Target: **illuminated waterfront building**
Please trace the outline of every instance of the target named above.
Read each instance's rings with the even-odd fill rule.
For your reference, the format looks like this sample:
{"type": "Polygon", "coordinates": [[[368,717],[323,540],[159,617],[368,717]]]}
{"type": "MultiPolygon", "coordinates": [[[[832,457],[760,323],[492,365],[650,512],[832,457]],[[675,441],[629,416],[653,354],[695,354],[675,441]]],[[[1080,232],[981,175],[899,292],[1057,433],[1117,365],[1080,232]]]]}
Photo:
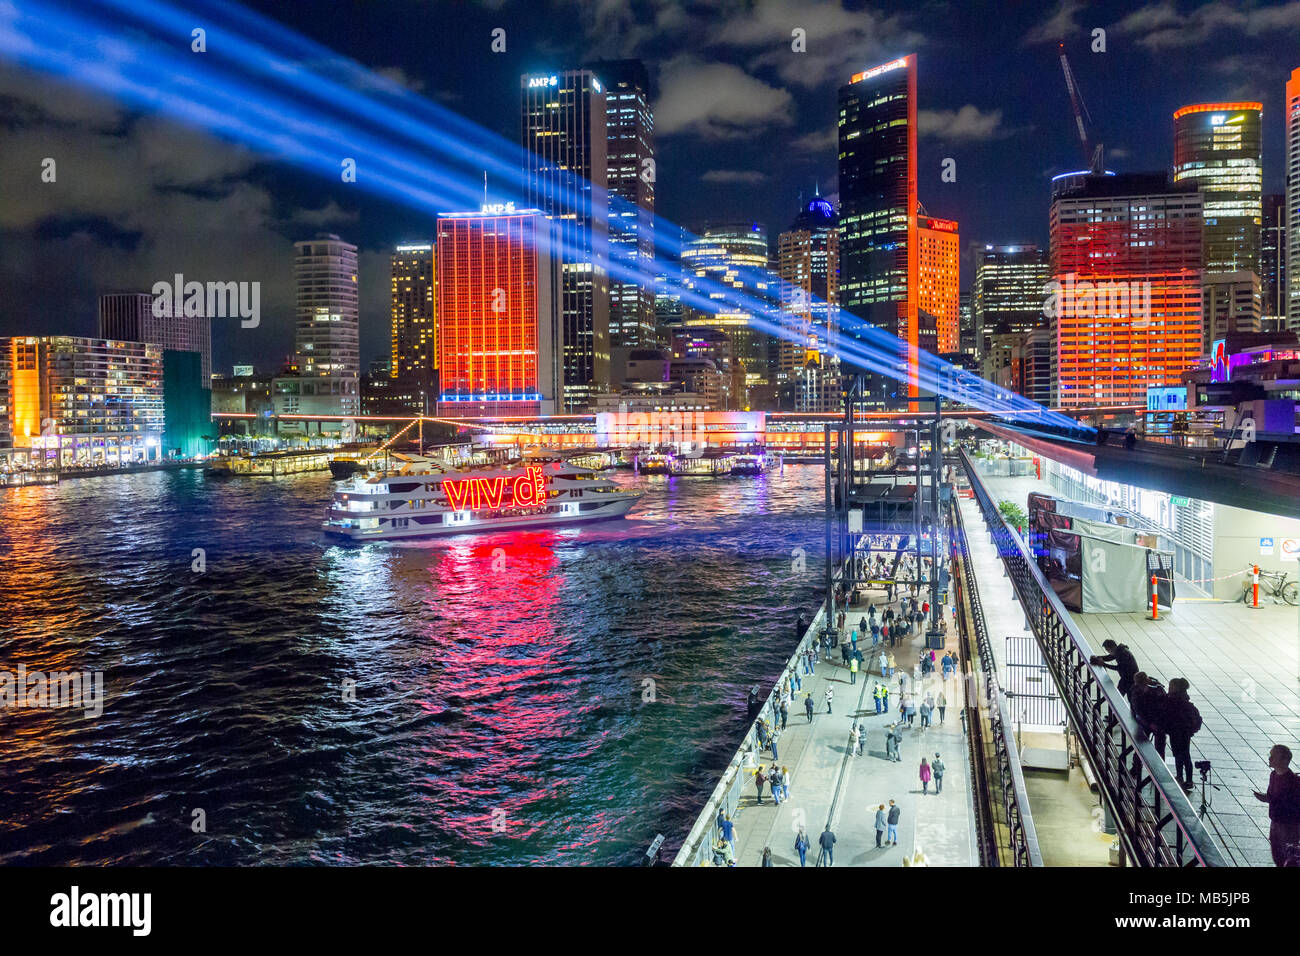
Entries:
{"type": "MultiPolygon", "coordinates": [[[[644,64],[637,59],[594,63],[589,68],[604,83],[607,120],[607,179],[610,198],[609,251],[611,259],[645,274],[650,272],[655,255],[654,220],[656,177],[654,162],[653,115],[650,105],[649,78],[644,64]]],[[[655,342],[655,291],[643,283],[622,281],[611,275],[609,285],[609,323],[611,347],[650,348],[655,342]]]]}
{"type": "Polygon", "coordinates": [[[440,384],[438,413],[448,417],[554,414],[561,411],[564,389],[561,326],[560,257],[552,242],[556,228],[541,210],[504,207],[478,212],[440,214],[437,225],[436,274],[437,361],[440,384]]]}
{"type": "MultiPolygon", "coordinates": [[[[839,263],[835,211],[827,200],[817,197],[803,207],[789,229],[778,237],[778,265],[781,305],[786,327],[796,339],[778,339],[773,343],[776,354],[776,383],[782,385],[797,380],[811,361],[820,369],[823,365],[835,366],[825,374],[835,375],[839,361],[825,347],[835,347],[834,335],[828,340],[820,329],[832,334],[838,325],[837,308],[839,263]]],[[[796,409],[807,411],[797,402],[796,409]]]]}
{"type": "Polygon", "coordinates": [[[744,222],[710,226],[683,248],[681,255],[682,274],[688,285],[720,304],[716,311],[691,308],[685,320],[686,327],[716,329],[724,332],[731,341],[736,375],[734,400],[747,404],[747,397],[754,388],[770,385],[775,375],[770,366],[770,336],[755,326],[752,313],[726,300],[733,288],[737,294],[775,300],[778,291],[769,280],[769,257],[766,233],[761,224],[744,222]],[[709,280],[709,286],[693,282],[692,277],[709,280]]]}
{"type": "Polygon", "coordinates": [[[299,375],[275,379],[273,400],[277,414],[357,415],[360,411],[359,384],[360,375],[357,270],[357,247],[332,234],[319,234],[313,239],[295,243],[296,319],[295,356],[299,375]]]}
{"type": "Polygon", "coordinates": [[[591,70],[572,70],[554,74],[531,74],[521,77],[521,140],[528,159],[526,205],[542,211],[556,223],[562,278],[562,343],[565,411],[580,411],[591,402],[595,393],[607,390],[610,380],[610,280],[602,264],[608,257],[607,147],[608,143],[606,88],[591,70]]]}
{"type": "Polygon", "coordinates": [[[917,233],[918,265],[917,308],[935,319],[935,338],[933,346],[922,342],[922,347],[937,354],[953,353],[959,351],[959,234],[957,221],[922,217],[918,220],[917,233]]]}
{"type": "Polygon", "coordinates": [[[436,400],[437,376],[434,246],[432,241],[399,244],[391,257],[391,357],[386,371],[390,380],[389,395],[396,403],[424,413],[430,413],[436,400]]]}
{"type": "MultiPolygon", "coordinates": [[[[839,90],[839,240],[840,262],[839,307],[858,321],[842,315],[844,339],[877,353],[880,347],[858,325],[874,326],[899,339],[898,353],[883,357],[902,372],[916,367],[921,339],[917,294],[919,259],[917,254],[916,99],[916,57],[908,55],[857,74],[839,90]]],[[[880,374],[865,374],[864,383],[868,404],[879,405],[916,395],[916,385],[904,386],[880,374]]]]}
{"type": "Polygon", "coordinates": [[[211,360],[211,318],[206,315],[174,315],[171,297],[163,297],[156,311],[163,313],[155,316],[155,297],[150,293],[127,292],[103,294],[99,299],[97,334],[99,338],[120,341],[145,342],[169,350],[198,352],[201,356],[201,386],[208,387],[212,375],[211,360]]]}
{"type": "MultiPolygon", "coordinates": [[[[159,457],[164,428],[164,350],[155,344],[67,336],[0,337],[0,362],[5,365],[8,390],[6,428],[14,452],[24,451],[33,463],[57,464],[130,462],[159,457]]],[[[197,353],[168,353],[193,356],[192,374],[200,367],[197,353]]]]}
{"type": "Polygon", "coordinates": [[[1054,321],[1055,404],[1065,407],[1114,404],[1144,404],[1148,386],[1178,385],[1181,373],[1195,364],[1202,352],[1202,217],[1201,196],[1190,183],[1170,185],[1164,173],[1086,176],[1083,185],[1060,194],[1052,203],[1050,220],[1052,284],[1045,307],[1054,321]]]}
{"type": "Polygon", "coordinates": [[[1188,105],[1174,112],[1174,183],[1193,182],[1202,193],[1204,230],[1203,249],[1205,275],[1243,271],[1260,272],[1260,244],[1262,181],[1262,104],[1257,102],[1229,102],[1188,105]]]}

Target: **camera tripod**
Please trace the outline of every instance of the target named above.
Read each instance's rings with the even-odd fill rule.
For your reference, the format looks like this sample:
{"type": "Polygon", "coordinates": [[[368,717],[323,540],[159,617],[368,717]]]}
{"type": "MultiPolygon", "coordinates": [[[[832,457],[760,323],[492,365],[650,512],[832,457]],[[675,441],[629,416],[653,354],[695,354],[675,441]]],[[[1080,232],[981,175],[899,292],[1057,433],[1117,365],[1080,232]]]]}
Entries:
{"type": "Polygon", "coordinates": [[[1208,766],[1200,768],[1201,801],[1197,812],[1198,818],[1204,818],[1213,805],[1213,795],[1208,791],[1218,791],[1219,787],[1211,782],[1212,769],[1208,766]]]}

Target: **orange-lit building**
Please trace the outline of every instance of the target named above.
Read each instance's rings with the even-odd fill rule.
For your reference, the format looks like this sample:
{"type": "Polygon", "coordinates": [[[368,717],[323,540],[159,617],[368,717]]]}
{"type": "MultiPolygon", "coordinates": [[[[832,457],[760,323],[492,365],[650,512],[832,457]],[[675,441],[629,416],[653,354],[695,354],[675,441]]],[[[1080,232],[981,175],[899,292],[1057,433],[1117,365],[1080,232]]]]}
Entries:
{"type": "Polygon", "coordinates": [[[960,303],[959,280],[959,234],[957,221],[921,217],[918,223],[917,235],[919,256],[917,302],[917,308],[934,316],[936,320],[936,353],[941,354],[957,352],[959,348],[959,317],[960,303]]]}
{"type": "Polygon", "coordinates": [[[512,205],[486,206],[482,212],[440,214],[437,226],[436,273],[437,277],[436,336],[439,376],[439,414],[448,417],[554,414],[561,407],[563,392],[563,334],[561,329],[559,259],[555,252],[550,221],[537,209],[515,210],[512,205]]]}
{"type": "Polygon", "coordinates": [[[1171,185],[1164,173],[1092,176],[1053,199],[1050,222],[1052,279],[1045,307],[1054,332],[1055,406],[1066,407],[1144,403],[1148,386],[1179,385],[1181,373],[1196,364],[1202,352],[1202,199],[1191,183],[1171,185]]]}
{"type": "Polygon", "coordinates": [[[66,336],[0,337],[0,382],[0,406],[4,420],[0,428],[0,448],[6,440],[13,451],[49,464],[134,461],[157,456],[164,430],[163,349],[149,344],[66,336]]]}

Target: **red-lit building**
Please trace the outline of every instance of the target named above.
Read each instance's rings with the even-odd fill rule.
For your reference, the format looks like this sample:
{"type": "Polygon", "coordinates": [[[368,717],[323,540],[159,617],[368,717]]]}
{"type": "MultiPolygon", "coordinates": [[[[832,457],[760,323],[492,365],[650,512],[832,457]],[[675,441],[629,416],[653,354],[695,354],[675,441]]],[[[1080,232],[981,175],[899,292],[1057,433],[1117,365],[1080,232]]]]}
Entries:
{"type": "Polygon", "coordinates": [[[1051,212],[1051,281],[1045,307],[1054,332],[1055,404],[1065,407],[1117,404],[1144,404],[1147,387],[1178,385],[1183,372],[1196,364],[1202,352],[1202,198],[1191,183],[1171,185],[1164,174],[1088,175],[1081,184],[1054,197],[1051,212]]]}
{"type": "Polygon", "coordinates": [[[554,248],[551,223],[540,210],[515,208],[511,205],[485,206],[482,212],[440,214],[437,226],[437,349],[440,374],[439,414],[448,417],[555,414],[560,408],[563,385],[563,344],[561,327],[559,261],[554,248]]]}

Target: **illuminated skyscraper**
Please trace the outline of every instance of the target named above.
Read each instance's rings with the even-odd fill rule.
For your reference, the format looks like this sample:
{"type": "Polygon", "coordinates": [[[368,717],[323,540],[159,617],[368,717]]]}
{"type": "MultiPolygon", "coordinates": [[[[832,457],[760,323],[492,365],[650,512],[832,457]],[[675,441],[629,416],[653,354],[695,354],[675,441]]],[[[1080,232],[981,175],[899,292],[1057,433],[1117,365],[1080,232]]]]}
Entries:
{"type": "Polygon", "coordinates": [[[918,265],[917,306],[921,312],[934,317],[935,333],[933,344],[921,341],[922,347],[936,354],[947,354],[959,351],[960,296],[959,291],[959,234],[957,221],[920,217],[917,230],[918,265]]]}
{"type": "Polygon", "coordinates": [[[1260,272],[1260,242],[1262,182],[1261,138],[1262,104],[1257,102],[1224,102],[1185,106],[1174,113],[1175,141],[1174,182],[1192,181],[1203,192],[1204,244],[1204,273],[1260,272]]]}
{"type": "MultiPolygon", "coordinates": [[[[900,339],[898,352],[879,357],[897,368],[900,375],[915,367],[920,340],[917,294],[919,259],[917,252],[916,105],[916,57],[908,55],[855,75],[839,91],[839,183],[840,307],[859,322],[842,315],[845,344],[854,341],[879,355],[880,348],[866,336],[857,323],[874,326],[900,339]]],[[[915,383],[909,388],[880,375],[867,375],[864,384],[869,403],[879,404],[916,394],[915,383]]]]}
{"type": "Polygon", "coordinates": [[[733,289],[761,299],[776,299],[777,289],[768,280],[770,264],[766,234],[762,224],[743,222],[708,226],[701,236],[687,243],[681,254],[681,266],[684,280],[709,298],[721,302],[717,311],[692,307],[684,324],[691,328],[712,328],[724,331],[732,343],[735,362],[734,393],[740,408],[748,407],[744,397],[753,389],[769,386],[775,376],[770,367],[769,334],[755,327],[753,314],[726,301],[727,293],[733,289]],[[709,280],[710,285],[692,282],[692,277],[709,280]]]}
{"type": "Polygon", "coordinates": [[[608,143],[607,108],[604,85],[591,70],[573,70],[556,74],[526,75],[521,78],[521,138],[528,157],[526,204],[541,210],[554,221],[562,262],[562,299],[564,375],[564,410],[577,411],[589,406],[593,394],[609,386],[610,342],[610,279],[602,264],[608,261],[607,151],[608,143]]]}
{"type": "Polygon", "coordinates": [[[1284,111],[1286,155],[1286,260],[1285,272],[1286,304],[1285,308],[1289,329],[1300,329],[1300,67],[1293,70],[1285,88],[1284,111]]]}
{"type": "Polygon", "coordinates": [[[437,368],[435,307],[435,255],[433,242],[399,244],[391,257],[391,356],[388,372],[394,394],[409,397],[405,404],[417,411],[430,413],[436,400],[437,368]]]}
{"type": "Polygon", "coordinates": [[[295,243],[296,317],[296,353],[300,374],[296,381],[277,380],[277,390],[297,388],[297,394],[281,391],[277,412],[332,415],[355,415],[360,413],[358,323],[357,247],[332,234],[319,234],[315,239],[295,243]]]}
{"type": "Polygon", "coordinates": [[[499,212],[440,214],[437,226],[436,273],[436,335],[440,388],[438,414],[452,417],[555,414],[563,397],[563,359],[560,349],[560,258],[552,243],[556,228],[540,210],[504,208],[499,212]]]}
{"type": "Polygon", "coordinates": [[[1195,364],[1202,353],[1202,198],[1190,182],[1170,186],[1164,173],[1087,176],[1082,186],[1058,195],[1052,203],[1050,220],[1052,285],[1045,307],[1053,318],[1055,333],[1056,404],[1065,407],[1122,404],[1144,405],[1149,385],[1179,385],[1181,373],[1195,364]]]}
{"type": "Polygon", "coordinates": [[[1045,324],[1043,307],[1047,294],[1045,287],[1050,277],[1050,268],[1047,252],[1033,244],[987,245],[974,251],[975,269],[972,291],[972,311],[981,354],[987,346],[986,340],[993,335],[1012,335],[1027,336],[1029,332],[1045,324]]]}
{"type": "MultiPolygon", "coordinates": [[[[607,175],[610,198],[609,243],[611,261],[623,263],[645,274],[653,274],[655,186],[653,116],[651,111],[648,73],[639,59],[594,63],[590,68],[604,85],[608,128],[607,175]]],[[[654,345],[654,289],[645,284],[623,281],[610,276],[610,347],[644,348],[654,345]]]]}
{"type": "Polygon", "coordinates": [[[1261,255],[1262,313],[1266,331],[1286,328],[1286,295],[1287,239],[1285,194],[1267,194],[1263,200],[1263,227],[1261,233],[1261,255]]]}
{"type": "Polygon", "coordinates": [[[775,345],[777,356],[777,381],[782,384],[793,379],[809,360],[837,365],[838,361],[822,349],[834,345],[833,338],[828,342],[821,328],[833,333],[838,321],[834,311],[838,293],[839,256],[835,213],[830,201],[817,197],[803,207],[788,230],[780,234],[778,241],[778,271],[781,282],[780,294],[782,310],[788,317],[787,327],[799,340],[781,339],[775,345]]]}

